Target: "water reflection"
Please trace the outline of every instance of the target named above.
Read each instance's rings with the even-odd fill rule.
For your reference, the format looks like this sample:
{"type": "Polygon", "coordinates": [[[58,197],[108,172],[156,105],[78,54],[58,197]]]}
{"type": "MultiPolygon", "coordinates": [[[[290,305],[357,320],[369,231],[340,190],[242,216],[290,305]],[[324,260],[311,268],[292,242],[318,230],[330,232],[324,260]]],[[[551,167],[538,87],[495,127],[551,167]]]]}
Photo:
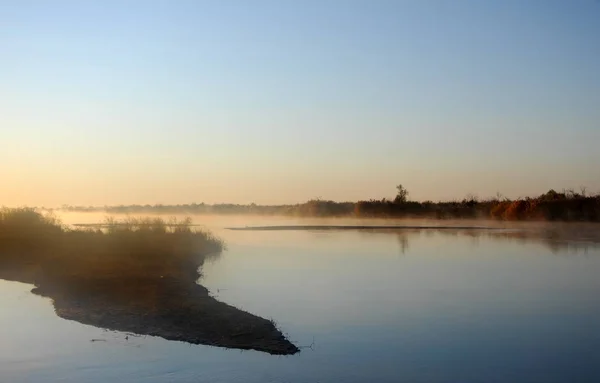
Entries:
{"type": "Polygon", "coordinates": [[[528,244],[540,244],[546,247],[553,253],[559,255],[588,254],[590,250],[600,249],[599,238],[594,238],[580,239],[573,233],[566,232],[562,233],[557,230],[522,230],[509,229],[505,230],[492,231],[470,230],[455,230],[457,231],[446,230],[438,231],[439,234],[451,236],[462,236],[472,238],[474,243],[478,244],[482,238],[498,241],[506,241],[516,243],[523,245],[528,244]]]}
{"type": "Polygon", "coordinates": [[[405,229],[395,230],[384,230],[366,231],[365,233],[388,233],[396,236],[398,242],[400,254],[405,255],[409,251],[411,239],[422,236],[426,238],[432,239],[436,236],[455,237],[460,238],[469,239],[472,246],[479,246],[483,240],[514,243],[521,245],[534,244],[542,245],[556,255],[575,255],[580,254],[585,255],[590,254],[595,250],[600,249],[600,238],[595,238],[579,239],[568,233],[562,234],[556,231],[534,231],[512,230],[469,230],[459,229],[455,230],[449,229],[405,229]]]}
{"type": "Polygon", "coordinates": [[[409,235],[410,234],[401,232],[397,234],[401,254],[403,255],[408,251],[409,247],[409,235]]]}
{"type": "Polygon", "coordinates": [[[220,260],[207,268],[204,283],[209,288],[224,287],[219,299],[251,311],[274,317],[298,344],[310,344],[314,336],[317,346],[314,351],[301,353],[302,377],[285,376],[282,381],[358,382],[375,381],[455,382],[460,381],[567,382],[571,371],[577,370],[577,382],[595,382],[600,375],[600,369],[595,367],[596,354],[589,352],[599,345],[600,305],[595,297],[600,289],[597,273],[600,262],[600,252],[587,244],[575,244],[577,252],[587,248],[590,257],[569,257],[571,244],[540,232],[519,233],[505,229],[492,231],[447,229],[312,230],[226,232],[225,236],[232,248],[220,260]]]}
{"type": "MultiPolygon", "coordinates": [[[[310,345],[314,339],[316,346],[291,357],[273,357],[267,354],[188,345],[150,337],[135,340],[135,348],[119,333],[117,342],[98,329],[55,318],[49,303],[44,300],[37,309],[31,302],[36,296],[15,305],[13,292],[5,289],[1,306],[11,308],[0,314],[0,369],[5,380],[13,382],[46,381],[100,382],[114,380],[133,382],[179,381],[324,383],[401,382],[451,383],[462,382],[560,383],[564,382],[593,383],[600,382],[600,358],[596,351],[600,345],[600,303],[597,298],[600,287],[600,251],[595,244],[575,242],[576,254],[586,248],[589,257],[571,257],[573,244],[561,237],[503,231],[485,232],[474,230],[405,230],[236,232],[224,230],[231,222],[220,221],[207,226],[225,239],[229,248],[219,259],[204,264],[202,284],[217,294],[219,300],[267,318],[272,317],[297,345],[310,345]],[[102,338],[110,341],[91,343],[91,338],[102,338]]],[[[582,236],[572,236],[569,241],[583,241],[582,236]]]]}

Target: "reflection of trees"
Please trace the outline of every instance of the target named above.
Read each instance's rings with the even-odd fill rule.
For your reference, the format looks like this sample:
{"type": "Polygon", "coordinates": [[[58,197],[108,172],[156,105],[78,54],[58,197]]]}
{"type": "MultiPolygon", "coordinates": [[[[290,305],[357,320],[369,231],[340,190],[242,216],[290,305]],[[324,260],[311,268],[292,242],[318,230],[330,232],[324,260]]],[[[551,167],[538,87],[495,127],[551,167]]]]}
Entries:
{"type": "Polygon", "coordinates": [[[554,254],[575,254],[582,253],[587,254],[589,250],[600,250],[600,237],[595,237],[587,235],[581,235],[581,232],[575,232],[571,229],[551,228],[542,228],[531,229],[506,229],[493,230],[483,229],[453,230],[454,229],[439,229],[435,230],[436,233],[449,236],[457,236],[473,238],[474,241],[479,241],[481,238],[500,241],[507,241],[522,244],[540,244],[546,247],[554,254]]]}
{"type": "Polygon", "coordinates": [[[537,244],[547,247],[552,253],[565,255],[578,254],[586,254],[590,251],[600,251],[600,236],[590,235],[590,231],[575,231],[571,228],[567,230],[554,227],[550,228],[539,227],[532,229],[504,229],[452,228],[448,227],[430,228],[403,228],[395,229],[391,228],[371,230],[361,230],[361,232],[383,232],[396,234],[400,252],[403,256],[410,250],[409,237],[423,234],[426,239],[432,239],[437,236],[451,236],[469,239],[472,245],[478,246],[482,240],[510,242],[518,244],[537,244]]]}
{"type": "Polygon", "coordinates": [[[400,232],[396,234],[398,235],[397,236],[400,247],[400,251],[403,256],[408,250],[409,248],[409,242],[408,238],[409,234],[405,232],[400,232]]]}

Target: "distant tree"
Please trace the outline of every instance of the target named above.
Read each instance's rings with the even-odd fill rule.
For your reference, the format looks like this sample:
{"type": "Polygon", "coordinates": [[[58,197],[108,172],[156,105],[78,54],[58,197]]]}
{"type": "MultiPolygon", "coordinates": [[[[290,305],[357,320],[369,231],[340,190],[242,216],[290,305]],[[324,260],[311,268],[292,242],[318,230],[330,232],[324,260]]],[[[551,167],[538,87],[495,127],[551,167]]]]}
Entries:
{"type": "Polygon", "coordinates": [[[505,197],[502,193],[498,191],[496,194],[496,201],[502,201],[504,200],[505,201],[509,199],[505,197]]]}
{"type": "Polygon", "coordinates": [[[404,186],[400,184],[396,186],[397,192],[397,194],[394,200],[395,203],[403,203],[407,202],[408,194],[409,194],[406,188],[402,187],[404,186]]]}

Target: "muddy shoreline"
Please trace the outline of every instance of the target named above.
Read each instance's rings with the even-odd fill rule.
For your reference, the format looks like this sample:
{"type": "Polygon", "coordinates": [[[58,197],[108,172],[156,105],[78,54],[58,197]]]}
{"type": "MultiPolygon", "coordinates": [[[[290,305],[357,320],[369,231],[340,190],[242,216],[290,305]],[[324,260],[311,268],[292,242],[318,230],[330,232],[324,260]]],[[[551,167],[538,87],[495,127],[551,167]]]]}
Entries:
{"type": "Polygon", "coordinates": [[[134,281],[124,286],[123,281],[107,279],[94,281],[68,280],[59,283],[47,281],[33,281],[26,275],[4,269],[0,273],[0,279],[37,285],[30,291],[34,294],[51,299],[57,316],[64,319],[105,329],[142,335],[156,336],[167,340],[220,347],[260,351],[275,355],[292,355],[299,352],[299,348],[286,339],[273,322],[214,299],[205,287],[197,284],[187,284],[177,280],[167,279],[151,286],[134,281]],[[111,293],[106,285],[120,284],[118,297],[111,293]]]}
{"type": "Polygon", "coordinates": [[[257,351],[280,355],[292,355],[300,350],[285,337],[273,322],[214,299],[205,287],[198,285],[199,272],[206,259],[217,257],[225,248],[223,241],[208,232],[190,229],[191,219],[169,222],[159,218],[129,218],[120,221],[108,218],[104,230],[78,229],[68,228],[51,216],[45,216],[32,208],[0,209],[0,278],[34,285],[32,292],[51,299],[57,315],[62,318],[102,328],[190,343],[257,351]]]}

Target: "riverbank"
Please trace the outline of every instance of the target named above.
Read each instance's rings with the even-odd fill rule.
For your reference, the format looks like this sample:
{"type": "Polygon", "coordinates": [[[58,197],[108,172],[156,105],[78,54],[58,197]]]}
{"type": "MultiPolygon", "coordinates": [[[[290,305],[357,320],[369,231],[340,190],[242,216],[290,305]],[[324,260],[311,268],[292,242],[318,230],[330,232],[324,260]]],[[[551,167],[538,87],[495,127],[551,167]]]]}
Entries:
{"type": "Polygon", "coordinates": [[[224,243],[207,232],[191,230],[189,220],[168,222],[158,219],[129,219],[122,221],[108,220],[103,230],[73,230],[62,226],[58,220],[29,209],[5,209],[0,212],[0,279],[29,283],[36,287],[31,292],[51,299],[57,315],[62,318],[112,330],[162,337],[169,340],[239,349],[250,349],[280,355],[295,354],[299,349],[284,337],[273,322],[218,301],[210,295],[207,289],[197,284],[198,270],[209,256],[217,256],[224,248],[224,243]]]}
{"type": "Polygon", "coordinates": [[[460,200],[434,202],[430,201],[408,201],[405,194],[402,198],[347,202],[343,202],[315,199],[302,203],[285,205],[229,204],[212,204],[198,203],[179,205],[140,205],[95,207],[73,206],[64,206],[58,210],[64,212],[101,212],[109,214],[198,215],[253,215],[299,217],[339,217],[403,219],[407,218],[444,220],[451,219],[492,219],[498,221],[535,221],[572,222],[600,222],[600,194],[589,195],[584,192],[578,193],[570,189],[560,192],[550,190],[544,194],[534,197],[510,199],[499,196],[487,199],[480,199],[470,196],[460,200]]]}

